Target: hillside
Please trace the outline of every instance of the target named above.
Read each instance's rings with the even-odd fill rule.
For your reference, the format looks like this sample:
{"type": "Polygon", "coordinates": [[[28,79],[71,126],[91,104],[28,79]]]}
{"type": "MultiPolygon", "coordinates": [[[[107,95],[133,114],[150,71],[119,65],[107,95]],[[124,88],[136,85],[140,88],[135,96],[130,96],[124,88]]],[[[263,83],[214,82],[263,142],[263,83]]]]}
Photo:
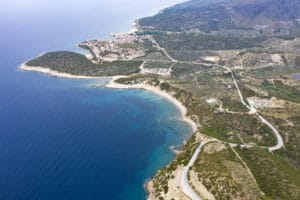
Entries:
{"type": "Polygon", "coordinates": [[[300,0],[262,0],[258,1],[252,0],[214,0],[210,1],[198,0],[192,0],[164,10],[157,15],[139,20],[139,24],[144,27],[157,29],[167,31],[190,31],[213,32],[231,33],[234,30],[240,33],[251,35],[257,35],[261,34],[266,35],[279,35],[296,34],[300,24],[300,0]]]}

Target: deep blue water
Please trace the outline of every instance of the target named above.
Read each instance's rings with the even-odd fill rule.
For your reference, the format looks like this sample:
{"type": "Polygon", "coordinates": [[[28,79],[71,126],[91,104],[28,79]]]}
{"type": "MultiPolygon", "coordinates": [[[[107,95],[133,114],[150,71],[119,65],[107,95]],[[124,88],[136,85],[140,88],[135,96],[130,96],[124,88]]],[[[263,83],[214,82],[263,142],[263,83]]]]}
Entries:
{"type": "Polygon", "coordinates": [[[70,80],[50,77],[42,74],[31,72],[23,72],[16,70],[19,64],[43,52],[50,50],[74,50],[73,45],[82,40],[94,37],[105,37],[110,31],[122,31],[128,29],[133,19],[150,14],[155,10],[173,1],[145,1],[123,0],[124,5],[112,10],[112,6],[120,4],[118,0],[97,2],[96,0],[80,1],[71,4],[69,0],[57,1],[46,1],[30,0],[26,1],[27,8],[22,0],[5,0],[0,2],[0,142],[0,200],[49,200],[57,199],[64,200],[68,199],[76,200],[97,199],[106,200],[129,199],[137,200],[146,198],[142,185],[146,179],[154,175],[155,171],[171,160],[174,156],[169,149],[169,145],[180,145],[184,139],[192,132],[188,125],[179,120],[179,111],[165,99],[146,91],[134,90],[113,90],[101,88],[89,88],[87,85],[96,81],[70,80]]]}

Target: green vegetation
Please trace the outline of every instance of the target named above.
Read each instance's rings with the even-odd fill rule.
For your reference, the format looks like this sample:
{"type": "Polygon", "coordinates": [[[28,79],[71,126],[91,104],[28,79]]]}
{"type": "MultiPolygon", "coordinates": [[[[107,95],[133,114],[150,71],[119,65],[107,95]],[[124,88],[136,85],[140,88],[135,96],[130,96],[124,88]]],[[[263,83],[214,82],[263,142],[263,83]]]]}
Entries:
{"type": "Polygon", "coordinates": [[[142,61],[115,61],[110,63],[106,62],[101,64],[96,64],[89,60],[83,55],[77,53],[62,51],[56,52],[47,53],[26,63],[27,65],[32,66],[37,66],[49,68],[56,71],[75,75],[79,75],[99,77],[104,76],[123,75],[127,75],[139,72],[139,67],[142,63],[142,61]]]}
{"type": "Polygon", "coordinates": [[[199,181],[214,195],[216,199],[220,200],[243,199],[263,199],[259,189],[253,181],[242,164],[236,156],[229,146],[222,150],[218,152],[213,149],[217,149],[222,144],[212,143],[206,145],[192,168],[192,170],[196,172],[198,176],[199,181]],[[242,178],[242,182],[240,178],[242,178]],[[211,150],[204,150],[209,149],[211,150]]]}
{"type": "Polygon", "coordinates": [[[207,126],[202,128],[201,131],[201,132],[205,134],[219,139],[226,140],[226,136],[225,135],[229,130],[229,129],[225,127],[227,126],[223,126],[220,124],[215,124],[214,126],[210,127],[207,126]]]}
{"type": "Polygon", "coordinates": [[[170,85],[167,83],[161,83],[160,88],[162,90],[169,91],[170,89],[170,85]]]}
{"type": "Polygon", "coordinates": [[[300,172],[294,167],[290,165],[280,157],[272,154],[266,150],[255,148],[251,149],[237,149],[238,152],[243,159],[251,170],[257,181],[261,189],[266,195],[269,199],[287,200],[286,199],[292,200],[296,200],[300,199],[300,172]]]}
{"type": "Polygon", "coordinates": [[[240,89],[243,95],[245,100],[247,100],[248,96],[249,97],[257,96],[257,93],[249,88],[243,84],[239,84],[240,89]]]}
{"type": "Polygon", "coordinates": [[[265,80],[261,85],[262,88],[269,92],[269,96],[274,96],[283,99],[291,101],[298,103],[300,103],[300,91],[294,87],[283,84],[282,81],[278,80],[275,80],[273,84],[269,81],[265,80]]]}
{"type": "Polygon", "coordinates": [[[242,49],[248,48],[259,47],[262,44],[260,43],[267,39],[265,37],[251,38],[242,38],[230,36],[208,35],[204,34],[188,33],[174,33],[170,34],[158,34],[153,36],[159,44],[165,48],[166,48],[170,55],[180,60],[187,61],[196,61],[201,56],[208,56],[211,55],[205,51],[221,50],[242,49]]]}
{"type": "Polygon", "coordinates": [[[167,194],[168,190],[168,181],[169,179],[173,179],[175,177],[171,174],[179,167],[177,166],[183,166],[187,165],[189,161],[197,147],[198,147],[199,143],[196,142],[196,134],[194,134],[186,143],[181,151],[172,162],[165,167],[159,170],[153,179],[153,186],[156,197],[159,198],[161,193],[167,194]]]}
{"type": "Polygon", "coordinates": [[[206,123],[202,126],[201,132],[205,134],[219,139],[225,141],[236,143],[249,143],[253,142],[259,145],[266,146],[271,146],[276,144],[276,140],[271,129],[259,121],[256,116],[252,116],[247,114],[240,114],[218,113],[213,113],[215,114],[206,117],[206,123]],[[231,120],[225,120],[229,118],[231,120]]]}
{"type": "MultiPolygon", "coordinates": [[[[217,30],[220,28],[233,28],[235,27],[225,7],[205,7],[199,6],[195,0],[195,5],[182,8],[180,6],[168,9],[160,13],[153,17],[144,18],[138,21],[140,25],[145,26],[155,27],[155,29],[169,31],[180,31],[194,29],[200,29],[203,31],[208,32],[213,30],[217,30]],[[214,13],[214,17],[210,16],[214,13]]],[[[193,2],[189,3],[192,4],[193,2]]],[[[205,4],[204,2],[201,3],[205,4]]]]}
{"type": "Polygon", "coordinates": [[[149,17],[139,20],[139,24],[146,27],[151,27],[156,30],[170,31],[175,32],[182,31],[199,30],[208,33],[212,33],[216,32],[220,34],[247,35],[263,35],[261,34],[275,35],[279,36],[289,34],[289,32],[294,29],[298,30],[299,26],[296,20],[299,16],[300,7],[298,0],[280,1],[269,0],[259,1],[251,0],[246,2],[242,1],[225,1],[219,0],[201,1],[193,0],[167,9],[152,17],[149,17]],[[268,24],[268,27],[260,27],[256,24],[268,24]],[[279,21],[288,23],[282,25],[278,24],[279,21]]]}
{"type": "Polygon", "coordinates": [[[136,49],[140,47],[141,45],[137,43],[120,43],[117,45],[121,48],[128,49],[136,49]]]}
{"type": "Polygon", "coordinates": [[[128,85],[133,84],[138,84],[146,80],[146,77],[142,75],[139,74],[133,75],[129,77],[120,78],[114,81],[117,83],[128,85]]]}
{"type": "Polygon", "coordinates": [[[165,61],[147,61],[144,66],[144,68],[171,68],[169,67],[173,64],[171,62],[165,61]]]}
{"type": "Polygon", "coordinates": [[[236,49],[242,49],[254,47],[260,47],[262,42],[267,39],[265,37],[257,38],[242,38],[230,36],[219,36],[202,34],[188,33],[175,33],[171,34],[160,34],[154,36],[158,43],[163,46],[172,51],[188,51],[218,50],[222,50],[227,49],[225,50],[236,49]]]}
{"type": "MultiPolygon", "coordinates": [[[[278,79],[286,77],[288,77],[292,74],[294,73],[298,73],[300,71],[300,67],[298,70],[298,68],[294,66],[284,65],[277,66],[279,65],[276,66],[269,66],[261,68],[260,69],[258,65],[258,68],[254,69],[243,70],[244,75],[242,76],[246,76],[254,78],[259,80],[274,79],[278,79]]],[[[248,65],[256,66],[255,62],[251,64],[248,65]]]]}
{"type": "Polygon", "coordinates": [[[234,100],[230,97],[228,96],[224,96],[224,97],[220,99],[222,101],[223,105],[224,108],[234,112],[247,112],[249,111],[247,107],[246,107],[238,100],[234,100]]]}
{"type": "Polygon", "coordinates": [[[145,60],[150,60],[165,61],[163,60],[167,61],[170,61],[169,58],[166,57],[163,52],[156,50],[147,50],[146,53],[146,55],[142,57],[137,58],[140,60],[142,59],[145,60]]]}
{"type": "Polygon", "coordinates": [[[300,169],[300,144],[299,146],[300,138],[300,117],[299,110],[296,109],[296,110],[291,111],[295,114],[287,119],[287,120],[293,124],[292,126],[287,126],[286,124],[286,120],[279,119],[275,119],[275,122],[283,136],[285,144],[285,148],[275,152],[288,162],[290,163],[299,169],[300,169]]]}
{"type": "MultiPolygon", "coordinates": [[[[239,1],[229,1],[233,4],[219,4],[220,0],[204,1],[190,1],[161,12],[156,16],[139,20],[140,29],[136,35],[138,43],[131,43],[132,39],[118,46],[124,49],[143,49],[146,55],[132,60],[122,60],[96,64],[81,54],[63,51],[48,53],[28,62],[27,65],[46,67],[57,71],[76,75],[95,76],[130,75],[115,81],[122,84],[132,84],[147,83],[167,92],[175,97],[187,108],[189,116],[199,125],[201,133],[218,139],[227,142],[239,144],[250,144],[267,147],[275,145],[277,141],[271,129],[260,121],[256,115],[249,115],[246,107],[241,103],[231,76],[222,66],[234,69],[242,93],[245,99],[253,96],[267,98],[276,97],[286,101],[280,101],[281,107],[269,108],[261,108],[257,111],[269,120],[278,129],[284,139],[285,147],[273,153],[259,148],[242,149],[237,148],[238,153],[247,164],[256,178],[257,185],[242,162],[238,158],[233,150],[227,145],[216,143],[207,144],[207,149],[201,153],[192,169],[197,174],[198,178],[217,199],[271,199],[296,200],[300,199],[300,115],[300,83],[290,79],[290,75],[300,72],[300,48],[299,36],[293,33],[300,29],[292,25],[300,4],[292,0],[286,1],[283,7],[282,1],[267,0],[259,2],[252,0],[243,2],[239,1]],[[144,69],[163,68],[172,67],[171,77],[164,77],[153,74],[138,74],[140,65],[145,62],[144,69]],[[160,48],[155,45],[151,37],[174,58],[180,62],[171,61],[160,48]],[[254,26],[251,24],[261,24],[272,22],[277,22],[275,27],[271,24],[267,27],[254,26]],[[208,59],[208,57],[214,57],[221,58],[219,62],[208,59]],[[287,25],[282,27],[278,22],[290,21],[287,25]],[[207,99],[215,98],[217,103],[208,103],[207,99]],[[265,198],[260,192],[266,193],[265,198]]],[[[168,181],[174,178],[174,171],[188,163],[199,143],[199,133],[195,133],[187,142],[173,161],[159,171],[153,179],[154,192],[157,199],[164,199],[163,195],[169,192],[168,181]]],[[[83,49],[91,50],[89,44],[80,44],[83,49]]],[[[187,177],[192,180],[191,173],[187,177]]],[[[111,54],[110,50],[104,53],[111,54]]]]}
{"type": "Polygon", "coordinates": [[[196,64],[178,63],[174,65],[172,69],[172,74],[173,78],[183,76],[187,77],[188,76],[194,76],[198,73],[202,71],[204,73],[209,68],[201,65],[196,64]]]}
{"type": "Polygon", "coordinates": [[[142,46],[145,51],[145,56],[140,57],[137,59],[151,60],[155,60],[160,61],[164,60],[169,61],[171,60],[167,57],[165,55],[162,51],[158,50],[155,46],[154,47],[152,41],[147,38],[148,39],[143,39],[143,41],[141,43],[142,46]]]}
{"type": "Polygon", "coordinates": [[[300,128],[297,124],[297,126],[283,126],[279,127],[279,130],[283,133],[289,134],[288,135],[289,139],[285,141],[285,149],[282,149],[277,152],[278,156],[279,155],[289,162],[293,165],[300,169],[300,148],[299,144],[300,140],[300,128]]]}

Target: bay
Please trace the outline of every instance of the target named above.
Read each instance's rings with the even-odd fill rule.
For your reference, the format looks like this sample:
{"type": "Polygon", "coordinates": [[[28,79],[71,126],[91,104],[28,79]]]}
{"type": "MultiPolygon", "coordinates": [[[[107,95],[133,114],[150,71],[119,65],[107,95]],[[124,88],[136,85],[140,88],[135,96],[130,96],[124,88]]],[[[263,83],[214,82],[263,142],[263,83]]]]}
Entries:
{"type": "Polygon", "coordinates": [[[146,179],[154,175],[156,171],[170,161],[174,156],[168,148],[172,145],[181,145],[183,140],[190,135],[191,129],[188,125],[180,120],[180,114],[176,107],[161,97],[146,91],[136,90],[116,90],[101,88],[89,88],[90,84],[106,82],[103,80],[70,80],[50,77],[46,75],[32,72],[21,72],[17,68],[21,63],[46,51],[63,50],[75,50],[74,45],[81,41],[92,38],[108,38],[108,33],[128,30],[134,19],[152,14],[159,9],[176,1],[135,1],[131,0],[119,1],[74,1],[65,0],[45,1],[29,0],[25,2],[20,0],[5,0],[0,2],[0,44],[1,48],[0,65],[0,157],[1,161],[0,170],[0,199],[12,200],[33,199],[102,199],[106,200],[123,199],[145,199],[146,195],[143,186],[146,179]]]}

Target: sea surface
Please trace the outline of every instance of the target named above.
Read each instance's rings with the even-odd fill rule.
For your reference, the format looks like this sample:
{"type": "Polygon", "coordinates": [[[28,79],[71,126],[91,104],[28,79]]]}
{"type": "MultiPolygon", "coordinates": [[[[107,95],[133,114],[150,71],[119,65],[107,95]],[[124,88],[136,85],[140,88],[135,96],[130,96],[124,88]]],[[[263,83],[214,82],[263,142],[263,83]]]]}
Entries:
{"type": "Polygon", "coordinates": [[[166,5],[174,4],[176,0],[102,0],[79,0],[75,1],[65,0],[1,0],[0,5],[0,121],[0,200],[90,200],[94,199],[105,200],[136,200],[145,199],[146,194],[143,188],[144,181],[154,175],[156,171],[170,161],[174,156],[169,149],[170,145],[180,146],[184,140],[191,134],[191,128],[180,119],[180,113],[176,107],[161,97],[146,91],[138,90],[117,90],[101,88],[90,88],[89,84],[100,83],[104,84],[106,80],[67,80],[33,72],[23,72],[16,69],[21,63],[46,51],[61,50],[76,50],[73,45],[88,38],[108,38],[108,33],[128,30],[134,19],[152,14],[166,5]]]}

